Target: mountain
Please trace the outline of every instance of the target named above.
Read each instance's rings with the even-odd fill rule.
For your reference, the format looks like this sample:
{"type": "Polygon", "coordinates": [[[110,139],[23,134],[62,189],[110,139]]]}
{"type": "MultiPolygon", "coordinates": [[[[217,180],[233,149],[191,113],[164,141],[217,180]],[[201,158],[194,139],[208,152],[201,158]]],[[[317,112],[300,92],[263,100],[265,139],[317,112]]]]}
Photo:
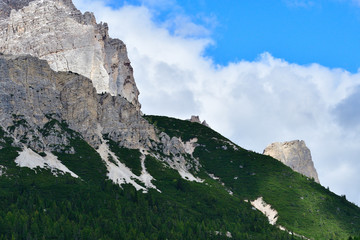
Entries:
{"type": "Polygon", "coordinates": [[[346,200],[346,196],[338,196],[311,179],[298,173],[274,158],[243,149],[205,125],[194,122],[159,116],[148,116],[141,113],[137,97],[138,93],[124,43],[108,36],[106,24],[97,24],[94,16],[90,13],[81,14],[69,0],[40,0],[28,1],[2,0],[0,4],[0,51],[0,128],[0,239],[283,239],[346,239],[350,236],[360,235],[360,209],[346,200]]]}

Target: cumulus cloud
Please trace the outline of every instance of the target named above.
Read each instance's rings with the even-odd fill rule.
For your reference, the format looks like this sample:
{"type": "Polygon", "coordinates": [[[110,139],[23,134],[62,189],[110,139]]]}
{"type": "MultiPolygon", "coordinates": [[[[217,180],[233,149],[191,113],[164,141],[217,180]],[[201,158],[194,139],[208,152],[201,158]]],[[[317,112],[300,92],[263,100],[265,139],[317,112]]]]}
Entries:
{"type": "Polygon", "coordinates": [[[360,101],[360,73],[352,74],[342,69],[332,69],[316,64],[306,66],[290,63],[285,60],[277,58],[268,53],[263,53],[255,61],[242,61],[231,63],[225,66],[217,65],[209,58],[204,57],[204,51],[213,41],[209,36],[204,27],[191,22],[191,18],[176,18],[168,19],[169,22],[180,22],[170,26],[165,22],[154,21],[154,11],[147,5],[133,6],[127,5],[115,10],[108,7],[102,1],[74,0],[75,5],[81,9],[95,12],[97,19],[109,23],[111,36],[122,39],[126,43],[133,67],[142,105],[142,111],[147,114],[167,115],[184,119],[194,115],[199,115],[208,122],[210,126],[243,147],[260,152],[269,144],[276,141],[285,141],[297,139],[305,140],[312,153],[314,162],[322,184],[339,194],[346,194],[348,199],[360,204],[360,191],[351,183],[360,182],[360,165],[358,160],[360,136],[354,133],[353,128],[343,126],[347,125],[358,126],[360,115],[357,105],[360,101]],[[198,31],[202,32],[200,36],[193,33],[198,31]]]}
{"type": "Polygon", "coordinates": [[[193,22],[191,20],[188,16],[180,15],[178,15],[174,18],[169,19],[164,23],[163,27],[167,29],[173,29],[173,34],[176,35],[184,37],[199,37],[206,36],[210,35],[210,31],[206,28],[203,26],[196,24],[193,22]]]}

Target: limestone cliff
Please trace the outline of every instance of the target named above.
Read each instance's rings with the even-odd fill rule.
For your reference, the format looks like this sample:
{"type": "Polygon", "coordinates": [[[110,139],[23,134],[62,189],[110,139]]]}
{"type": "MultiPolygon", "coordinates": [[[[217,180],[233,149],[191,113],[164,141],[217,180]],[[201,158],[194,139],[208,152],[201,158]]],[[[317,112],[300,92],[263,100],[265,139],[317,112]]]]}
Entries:
{"type": "Polygon", "coordinates": [[[71,71],[82,75],[92,80],[93,84],[96,89],[97,93],[109,93],[113,96],[119,95],[125,98],[139,110],[140,106],[138,99],[139,92],[136,86],[133,76],[133,71],[128,58],[125,44],[121,41],[117,39],[113,39],[109,37],[107,24],[103,23],[97,24],[93,14],[87,12],[83,14],[75,8],[71,0],[0,0],[0,52],[13,55],[28,54],[47,60],[51,68],[56,71],[71,71]]]}
{"type": "Polygon", "coordinates": [[[319,183],[318,175],[313,163],[310,150],[307,147],[304,141],[296,140],[292,141],[280,143],[279,142],[273,143],[266,147],[263,154],[271,156],[276,159],[282,162],[286,165],[290,167],[294,170],[308,177],[312,178],[319,183]]]}
{"type": "Polygon", "coordinates": [[[0,126],[19,141],[37,151],[52,150],[65,150],[60,147],[68,145],[67,133],[56,134],[61,130],[59,124],[53,125],[45,131],[46,126],[55,120],[60,124],[63,120],[72,129],[80,133],[89,144],[96,148],[101,144],[102,135],[106,135],[111,139],[118,142],[120,146],[131,148],[144,148],[151,146],[151,141],[158,141],[154,128],[147,121],[142,118],[140,113],[134,106],[121,96],[112,96],[108,93],[104,94],[98,94],[89,79],[76,73],[66,72],[56,72],[51,69],[46,61],[27,55],[20,56],[0,55],[0,126]]]}

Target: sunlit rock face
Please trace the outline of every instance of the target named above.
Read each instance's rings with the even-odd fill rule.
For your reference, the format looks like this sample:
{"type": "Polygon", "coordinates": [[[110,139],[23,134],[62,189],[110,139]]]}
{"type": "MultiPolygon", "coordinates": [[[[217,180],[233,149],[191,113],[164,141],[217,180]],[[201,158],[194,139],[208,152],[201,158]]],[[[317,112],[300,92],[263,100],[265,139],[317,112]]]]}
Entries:
{"type": "Polygon", "coordinates": [[[313,163],[310,150],[306,145],[304,141],[295,140],[293,141],[278,143],[280,142],[273,143],[266,147],[264,154],[272,157],[280,161],[294,170],[308,177],[312,178],[319,183],[318,175],[313,163]]]}
{"type": "Polygon", "coordinates": [[[77,73],[91,79],[97,93],[109,93],[113,96],[119,95],[125,98],[139,110],[140,106],[138,99],[139,92],[136,86],[133,75],[133,70],[128,59],[126,46],[123,42],[117,39],[113,39],[109,37],[107,24],[103,23],[97,24],[93,14],[87,12],[83,14],[75,8],[71,0],[2,0],[0,3],[0,52],[7,54],[29,54],[40,58],[47,61],[52,69],[56,71],[69,71],[77,73]]]}

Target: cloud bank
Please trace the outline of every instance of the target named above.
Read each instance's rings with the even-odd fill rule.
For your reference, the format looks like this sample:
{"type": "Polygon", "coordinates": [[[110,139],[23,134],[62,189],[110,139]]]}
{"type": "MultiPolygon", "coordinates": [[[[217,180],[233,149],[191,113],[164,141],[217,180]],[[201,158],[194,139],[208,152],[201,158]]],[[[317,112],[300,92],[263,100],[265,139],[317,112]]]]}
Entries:
{"type": "MultiPolygon", "coordinates": [[[[321,183],[340,195],[345,194],[350,201],[360,204],[360,191],[356,185],[360,180],[360,146],[360,112],[358,108],[360,101],[360,73],[352,74],[343,69],[330,69],[319,64],[301,65],[290,63],[285,60],[276,58],[269,53],[262,53],[256,60],[234,62],[224,66],[214,64],[211,58],[204,57],[204,51],[213,42],[206,28],[191,21],[189,17],[182,14],[174,14],[165,22],[155,21],[156,9],[147,4],[138,6],[126,5],[118,9],[107,7],[105,1],[74,0],[74,4],[81,10],[94,12],[98,21],[103,21],[109,24],[111,36],[121,39],[126,43],[134,71],[137,84],[141,94],[142,111],[146,114],[166,115],[184,119],[194,115],[200,115],[201,119],[206,119],[210,126],[241,146],[261,153],[267,145],[275,141],[304,140],[312,152],[313,158],[321,183]]],[[[166,1],[173,9],[178,7],[174,1],[166,1]]]]}

